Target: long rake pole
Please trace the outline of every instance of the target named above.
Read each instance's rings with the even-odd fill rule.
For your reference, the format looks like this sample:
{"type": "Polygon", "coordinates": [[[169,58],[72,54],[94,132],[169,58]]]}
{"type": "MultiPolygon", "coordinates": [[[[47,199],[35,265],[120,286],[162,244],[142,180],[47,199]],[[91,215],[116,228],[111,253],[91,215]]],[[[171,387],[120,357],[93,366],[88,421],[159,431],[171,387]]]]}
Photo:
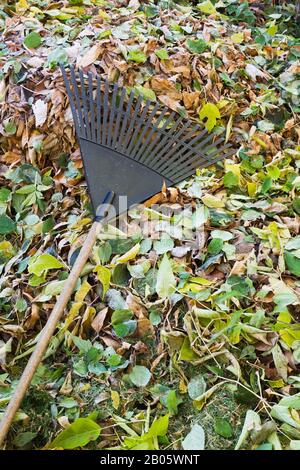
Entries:
{"type": "Polygon", "coordinates": [[[77,281],[87,261],[102,225],[101,222],[95,221],[92,225],[79,254],[76,260],[62,291],[59,296],[52,312],[46,324],[41,333],[35,348],[24,370],[20,380],[0,422],[0,447],[1,447],[12,423],[16,413],[18,410],[30,384],[38,366],[42,360],[44,354],[55,331],[58,322],[62,316],[63,312],[74,289],[77,281]]]}

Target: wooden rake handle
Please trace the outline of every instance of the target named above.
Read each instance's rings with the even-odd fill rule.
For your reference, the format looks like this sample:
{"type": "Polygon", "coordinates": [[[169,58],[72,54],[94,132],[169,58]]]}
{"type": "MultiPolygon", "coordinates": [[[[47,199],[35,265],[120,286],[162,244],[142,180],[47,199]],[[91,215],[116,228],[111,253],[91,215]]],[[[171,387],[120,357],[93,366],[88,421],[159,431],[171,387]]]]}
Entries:
{"type": "Polygon", "coordinates": [[[51,339],[55,331],[58,322],[62,316],[63,312],[74,289],[77,281],[87,261],[102,225],[101,222],[95,221],[92,225],[68,278],[59,296],[52,312],[49,317],[47,322],[41,333],[35,348],[24,370],[20,380],[6,409],[0,423],[0,447],[1,447],[10,427],[15,415],[19,408],[37,368],[41,361],[51,339]]]}

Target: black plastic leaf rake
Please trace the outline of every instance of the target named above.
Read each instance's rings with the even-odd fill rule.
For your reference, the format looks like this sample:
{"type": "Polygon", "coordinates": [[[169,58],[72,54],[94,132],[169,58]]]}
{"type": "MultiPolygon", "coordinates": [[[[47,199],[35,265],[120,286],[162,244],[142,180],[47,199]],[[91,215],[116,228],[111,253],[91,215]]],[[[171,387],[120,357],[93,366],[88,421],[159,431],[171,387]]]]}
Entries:
{"type": "Polygon", "coordinates": [[[123,211],[119,204],[119,196],[127,196],[127,207],[143,202],[160,191],[164,183],[168,186],[173,185],[189,177],[196,169],[208,166],[235,153],[223,138],[207,131],[199,125],[195,125],[167,108],[138,96],[132,91],[128,94],[125,88],[118,86],[89,73],[86,77],[82,70],[75,71],[70,65],[68,77],[67,69],[61,68],[73,116],[77,136],[79,140],[89,192],[96,217],[60,295],[46,325],[40,334],[39,339],[0,423],[0,446],[4,439],[36,370],[45,352],[94,244],[101,227],[104,221],[117,216],[123,211]],[[108,210],[112,203],[116,209],[113,214],[108,210]]]}
{"type": "Polygon", "coordinates": [[[95,213],[109,191],[113,191],[116,196],[114,200],[116,206],[118,202],[118,196],[127,195],[128,207],[144,201],[161,190],[164,181],[167,186],[174,185],[190,176],[195,170],[212,164],[233,154],[230,144],[225,144],[223,136],[219,137],[181,117],[167,108],[148,100],[144,102],[141,95],[136,97],[134,90],[127,94],[125,88],[101,79],[100,76],[95,77],[90,73],[85,77],[82,70],[75,71],[71,65],[69,79],[65,67],[61,67],[72,111],[77,136],[79,140],[89,192],[95,213]]]}

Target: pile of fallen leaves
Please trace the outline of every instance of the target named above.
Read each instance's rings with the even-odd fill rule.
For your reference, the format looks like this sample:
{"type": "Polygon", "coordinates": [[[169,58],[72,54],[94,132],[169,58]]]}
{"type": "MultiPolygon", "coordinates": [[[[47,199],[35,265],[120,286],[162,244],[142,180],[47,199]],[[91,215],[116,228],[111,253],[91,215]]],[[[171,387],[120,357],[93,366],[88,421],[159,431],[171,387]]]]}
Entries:
{"type": "Polygon", "coordinates": [[[5,408],[22,370],[66,280],[92,219],[92,214],[68,101],[58,64],[72,64],[105,77],[175,111],[225,135],[237,151],[233,158],[200,172],[177,188],[167,189],[156,198],[157,207],[137,207],[117,227],[110,226],[101,234],[24,403],[7,441],[7,448],[74,448],[179,449],[225,448],[300,449],[300,280],[300,198],[298,194],[300,151],[300,33],[294,21],[294,5],[277,8],[232,0],[190,2],[156,2],[88,0],[68,0],[56,2],[21,0],[7,4],[0,12],[0,273],[0,407],[5,408]]]}

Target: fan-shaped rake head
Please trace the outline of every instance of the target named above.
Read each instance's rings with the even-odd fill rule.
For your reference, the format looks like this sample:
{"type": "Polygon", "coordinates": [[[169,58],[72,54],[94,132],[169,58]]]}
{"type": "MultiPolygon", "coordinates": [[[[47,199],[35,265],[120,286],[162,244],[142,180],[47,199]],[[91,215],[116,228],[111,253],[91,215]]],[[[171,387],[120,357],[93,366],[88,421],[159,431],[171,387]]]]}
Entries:
{"type": "Polygon", "coordinates": [[[95,213],[109,191],[114,191],[115,196],[127,196],[127,208],[116,207],[117,215],[134,204],[140,203],[160,191],[164,182],[169,186],[185,179],[195,172],[196,168],[206,167],[235,153],[225,139],[181,117],[174,112],[150,100],[144,101],[141,95],[137,95],[133,89],[129,94],[126,89],[94,75],[90,72],[85,76],[81,69],[75,71],[73,66],[69,66],[69,77],[66,69],[61,66],[74,121],[77,136],[79,140],[90,195],[95,213]]]}

